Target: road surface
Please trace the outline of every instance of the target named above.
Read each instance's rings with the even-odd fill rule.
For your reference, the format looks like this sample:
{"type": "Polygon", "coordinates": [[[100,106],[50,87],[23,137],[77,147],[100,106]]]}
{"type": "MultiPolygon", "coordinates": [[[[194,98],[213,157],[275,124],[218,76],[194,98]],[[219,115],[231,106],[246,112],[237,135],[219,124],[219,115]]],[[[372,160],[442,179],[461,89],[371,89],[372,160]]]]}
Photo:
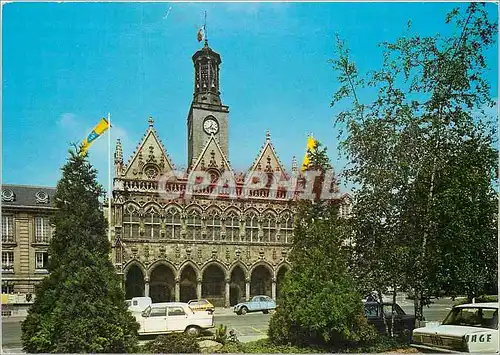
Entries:
{"type": "MultiPolygon", "coordinates": [[[[251,313],[239,316],[233,313],[231,309],[217,309],[214,315],[214,321],[215,325],[224,324],[230,329],[234,329],[239,340],[245,342],[267,337],[267,328],[271,314],[251,313]]],[[[7,318],[2,318],[2,343],[4,352],[20,352],[21,348],[21,325],[22,317],[17,317],[7,318]]],[[[427,321],[442,321],[449,311],[453,302],[448,298],[435,300],[433,304],[424,308],[424,316],[427,321]]],[[[413,314],[413,302],[399,297],[397,301],[406,313],[413,314]]]]}

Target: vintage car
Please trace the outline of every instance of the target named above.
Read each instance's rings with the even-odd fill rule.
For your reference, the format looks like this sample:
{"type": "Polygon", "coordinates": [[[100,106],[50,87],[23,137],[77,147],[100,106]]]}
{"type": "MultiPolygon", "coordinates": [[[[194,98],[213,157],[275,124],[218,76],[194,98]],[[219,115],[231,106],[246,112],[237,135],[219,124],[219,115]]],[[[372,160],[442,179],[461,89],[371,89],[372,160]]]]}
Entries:
{"type": "Polygon", "coordinates": [[[214,305],[206,299],[199,299],[197,300],[190,300],[187,302],[191,309],[195,311],[206,311],[210,313],[214,313],[215,309],[214,305]]]}
{"type": "Polygon", "coordinates": [[[447,352],[498,353],[499,349],[498,326],[498,303],[473,303],[454,306],[442,323],[415,329],[413,332],[412,346],[421,350],[425,350],[435,352],[447,352]]]}
{"type": "Polygon", "coordinates": [[[214,320],[213,315],[206,312],[194,312],[187,303],[175,302],[169,302],[165,303],[154,303],[149,306],[141,313],[136,315],[136,319],[140,325],[139,335],[150,335],[165,334],[177,332],[184,332],[191,335],[199,335],[202,330],[214,327],[214,320]]]}
{"type": "Polygon", "coordinates": [[[234,306],[233,310],[236,314],[240,315],[244,315],[250,312],[262,312],[265,314],[269,313],[270,310],[276,310],[276,303],[273,299],[268,296],[263,295],[259,295],[253,297],[250,301],[246,302],[240,303],[234,306]]]}
{"type": "Polygon", "coordinates": [[[390,331],[392,327],[392,321],[394,317],[394,334],[403,336],[410,338],[413,330],[415,327],[415,316],[410,314],[406,314],[400,306],[396,303],[382,302],[384,303],[377,302],[364,302],[364,311],[368,321],[371,324],[376,328],[379,333],[386,334],[386,329],[384,321],[384,317],[387,324],[387,329],[390,331]]]}

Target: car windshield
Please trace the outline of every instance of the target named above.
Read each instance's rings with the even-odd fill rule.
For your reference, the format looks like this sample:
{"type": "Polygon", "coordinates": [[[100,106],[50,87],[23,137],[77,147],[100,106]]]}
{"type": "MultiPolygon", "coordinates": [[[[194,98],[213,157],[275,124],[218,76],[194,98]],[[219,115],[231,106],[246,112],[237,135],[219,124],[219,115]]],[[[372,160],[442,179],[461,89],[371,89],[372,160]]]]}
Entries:
{"type": "Polygon", "coordinates": [[[498,329],[498,309],[490,308],[463,307],[453,308],[445,319],[442,324],[444,325],[448,325],[467,326],[494,329],[498,329]]]}

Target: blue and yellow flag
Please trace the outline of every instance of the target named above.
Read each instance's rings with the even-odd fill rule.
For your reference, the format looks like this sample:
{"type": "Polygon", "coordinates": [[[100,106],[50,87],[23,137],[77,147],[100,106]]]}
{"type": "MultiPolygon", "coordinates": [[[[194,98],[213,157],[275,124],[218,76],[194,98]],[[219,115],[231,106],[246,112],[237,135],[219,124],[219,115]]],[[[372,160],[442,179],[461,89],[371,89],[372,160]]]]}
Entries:
{"type": "Polygon", "coordinates": [[[315,150],[317,142],[316,141],[311,135],[308,136],[307,144],[307,148],[302,165],[301,170],[302,172],[306,171],[309,164],[309,158],[308,153],[309,151],[312,152],[315,150]]]}
{"type": "Polygon", "coordinates": [[[109,128],[109,122],[105,119],[107,118],[102,118],[83,142],[81,148],[81,155],[84,155],[87,151],[93,142],[109,128]]]}

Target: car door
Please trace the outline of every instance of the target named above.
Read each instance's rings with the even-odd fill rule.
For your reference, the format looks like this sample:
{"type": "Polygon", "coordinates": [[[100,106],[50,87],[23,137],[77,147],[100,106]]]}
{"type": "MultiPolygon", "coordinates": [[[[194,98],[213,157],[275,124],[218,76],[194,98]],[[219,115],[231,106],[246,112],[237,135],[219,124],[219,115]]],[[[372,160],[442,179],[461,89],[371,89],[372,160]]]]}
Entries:
{"type": "Polygon", "coordinates": [[[263,301],[262,305],[261,305],[263,309],[268,310],[273,309],[275,308],[274,301],[269,297],[263,297],[263,301]]]}
{"type": "Polygon", "coordinates": [[[256,296],[252,298],[252,299],[249,303],[249,310],[253,311],[257,311],[261,309],[261,298],[260,296],[256,296]]]}
{"type": "Polygon", "coordinates": [[[144,331],[147,333],[165,332],[167,323],[166,311],[166,307],[148,307],[145,311],[143,316],[144,326],[144,331]]]}
{"type": "Polygon", "coordinates": [[[184,331],[189,324],[188,323],[189,319],[183,307],[179,306],[168,306],[167,311],[167,330],[170,332],[179,332],[184,331]]]}
{"type": "Polygon", "coordinates": [[[369,323],[373,325],[377,330],[379,333],[384,334],[385,332],[385,327],[383,319],[382,309],[381,305],[377,302],[368,302],[364,304],[365,314],[369,323]]]}

